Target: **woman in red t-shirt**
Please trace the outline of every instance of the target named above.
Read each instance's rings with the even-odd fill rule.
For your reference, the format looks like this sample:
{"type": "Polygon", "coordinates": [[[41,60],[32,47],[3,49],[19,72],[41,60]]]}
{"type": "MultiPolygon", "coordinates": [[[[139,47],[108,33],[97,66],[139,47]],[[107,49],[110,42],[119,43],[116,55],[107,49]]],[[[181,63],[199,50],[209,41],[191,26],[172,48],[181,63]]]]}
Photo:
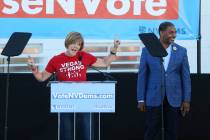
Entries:
{"type": "MultiPolygon", "coordinates": [[[[82,50],[84,46],[84,40],[81,34],[77,32],[70,32],[67,36],[65,40],[65,45],[66,51],[51,58],[46,67],[44,71],[40,72],[35,64],[34,60],[32,58],[28,58],[28,65],[30,69],[31,69],[34,76],[38,81],[45,81],[55,73],[58,81],[86,81],[87,68],[90,66],[99,67],[106,67],[110,65],[112,61],[116,59],[116,55],[117,49],[120,43],[119,39],[114,41],[114,46],[111,50],[110,54],[102,59],[103,58],[97,58],[94,56],[86,52],[82,51],[82,50]]],[[[65,113],[61,114],[61,140],[73,140],[74,136],[73,129],[73,124],[74,126],[73,119],[74,115],[71,113],[65,113]]],[[[83,136],[82,140],[89,140],[90,136],[90,126],[89,128],[90,120],[90,114],[88,113],[81,113],[77,114],[77,120],[84,122],[81,124],[83,128],[83,134],[80,134],[80,136],[83,136]]]]}

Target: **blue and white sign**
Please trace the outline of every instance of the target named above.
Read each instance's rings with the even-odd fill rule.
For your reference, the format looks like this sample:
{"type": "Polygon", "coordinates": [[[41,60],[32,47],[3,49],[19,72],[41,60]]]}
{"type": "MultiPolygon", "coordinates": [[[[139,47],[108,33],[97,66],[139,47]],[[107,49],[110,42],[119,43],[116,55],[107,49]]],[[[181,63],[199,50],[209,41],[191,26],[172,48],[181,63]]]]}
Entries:
{"type": "Polygon", "coordinates": [[[51,102],[50,109],[51,107],[51,112],[115,112],[115,82],[52,82],[51,85],[51,102]]]}

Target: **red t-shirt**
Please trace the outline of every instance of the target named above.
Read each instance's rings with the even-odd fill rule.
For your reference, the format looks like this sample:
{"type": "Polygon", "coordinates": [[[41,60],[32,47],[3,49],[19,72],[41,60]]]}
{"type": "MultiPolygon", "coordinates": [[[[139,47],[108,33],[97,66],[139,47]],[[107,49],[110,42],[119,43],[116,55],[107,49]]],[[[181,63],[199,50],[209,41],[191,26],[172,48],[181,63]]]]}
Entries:
{"type": "Polygon", "coordinates": [[[60,81],[86,81],[87,78],[86,77],[87,67],[92,65],[92,64],[96,62],[97,58],[94,56],[88,53],[82,51],[78,51],[76,55],[72,57],[68,56],[64,53],[62,53],[58,55],[53,57],[48,63],[45,69],[47,72],[52,73],[56,73],[57,80],[60,81]]]}

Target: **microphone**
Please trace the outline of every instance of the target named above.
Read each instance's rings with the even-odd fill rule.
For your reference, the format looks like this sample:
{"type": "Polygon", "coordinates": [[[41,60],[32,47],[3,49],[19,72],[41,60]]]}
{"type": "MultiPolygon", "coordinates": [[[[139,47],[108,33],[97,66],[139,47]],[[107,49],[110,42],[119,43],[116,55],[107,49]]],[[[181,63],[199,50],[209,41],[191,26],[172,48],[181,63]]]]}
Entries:
{"type": "Polygon", "coordinates": [[[81,61],[82,61],[82,57],[83,56],[79,55],[78,60],[81,61]]]}
{"type": "Polygon", "coordinates": [[[103,76],[105,79],[105,81],[116,81],[116,79],[112,76],[108,74],[101,71],[95,67],[94,66],[90,66],[88,67],[98,72],[103,75],[103,76]]]}
{"type": "Polygon", "coordinates": [[[50,87],[50,82],[52,81],[56,81],[57,80],[56,75],[56,73],[53,73],[49,79],[46,85],[46,87],[50,87]]]}
{"type": "MultiPolygon", "coordinates": [[[[96,68],[97,67],[91,66],[89,64],[88,68],[90,68],[98,72],[103,75],[103,76],[105,79],[105,81],[116,81],[116,79],[112,76],[108,74],[103,72],[96,68]]],[[[79,55],[78,60],[82,62],[82,55],[79,55]]]]}

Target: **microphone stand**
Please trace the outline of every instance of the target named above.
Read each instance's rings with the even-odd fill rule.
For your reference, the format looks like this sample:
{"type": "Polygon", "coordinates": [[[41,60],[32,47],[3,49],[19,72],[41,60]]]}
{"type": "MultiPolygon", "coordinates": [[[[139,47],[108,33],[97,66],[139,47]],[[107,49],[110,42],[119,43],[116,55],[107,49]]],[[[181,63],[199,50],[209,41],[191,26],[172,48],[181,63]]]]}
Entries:
{"type": "MultiPolygon", "coordinates": [[[[98,72],[103,75],[103,76],[105,79],[105,81],[116,81],[116,79],[112,76],[108,74],[101,71],[95,67],[94,66],[90,66],[88,67],[98,72]]],[[[99,111],[98,117],[99,123],[98,128],[99,128],[98,132],[99,130],[98,135],[98,140],[101,140],[101,132],[100,134],[101,130],[100,128],[101,126],[101,122],[100,124],[101,120],[101,114],[99,111]]]]}
{"type": "MultiPolygon", "coordinates": [[[[165,138],[164,135],[165,131],[164,122],[164,111],[163,107],[164,109],[163,105],[164,107],[163,101],[161,103],[161,130],[162,134],[161,132],[162,137],[161,135],[162,140],[166,139],[165,138]]],[[[164,79],[162,78],[163,72],[164,66],[163,68],[163,63],[164,61],[162,57],[160,57],[160,63],[161,69],[160,67],[161,79],[160,77],[161,83],[161,88],[160,86],[161,90],[160,88],[161,92],[161,100],[163,100],[164,100],[163,97],[164,99],[163,94],[163,88],[164,90],[163,85],[164,87],[163,82],[164,79]]]]}
{"type": "MultiPolygon", "coordinates": [[[[115,81],[115,78],[108,74],[103,72],[96,68],[97,67],[91,66],[89,64],[88,68],[90,68],[98,72],[103,75],[103,76],[105,79],[105,81],[115,81]]],[[[83,59],[81,55],[80,57],[79,55],[78,60],[82,62],[82,58],[83,59]]]]}
{"type": "Polygon", "coordinates": [[[8,132],[8,109],[9,99],[8,101],[9,93],[9,86],[10,72],[10,68],[9,70],[10,66],[9,68],[10,64],[10,56],[8,56],[7,60],[8,62],[7,71],[6,86],[6,90],[5,105],[5,122],[4,126],[5,124],[4,131],[4,140],[7,140],[8,132]]]}
{"type": "Polygon", "coordinates": [[[105,79],[105,81],[115,81],[115,78],[112,76],[99,70],[95,67],[94,66],[90,66],[88,67],[98,72],[103,75],[103,76],[105,79]]]}

